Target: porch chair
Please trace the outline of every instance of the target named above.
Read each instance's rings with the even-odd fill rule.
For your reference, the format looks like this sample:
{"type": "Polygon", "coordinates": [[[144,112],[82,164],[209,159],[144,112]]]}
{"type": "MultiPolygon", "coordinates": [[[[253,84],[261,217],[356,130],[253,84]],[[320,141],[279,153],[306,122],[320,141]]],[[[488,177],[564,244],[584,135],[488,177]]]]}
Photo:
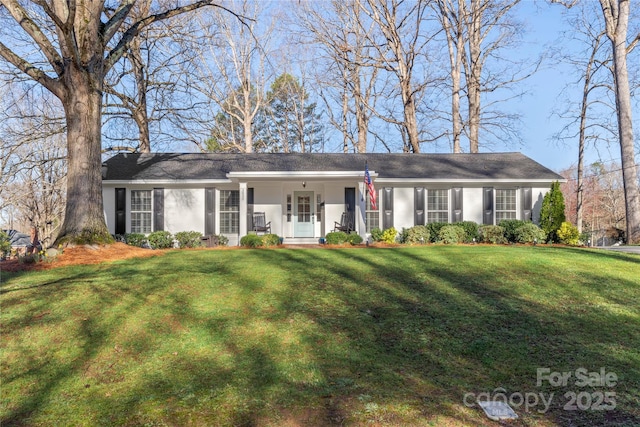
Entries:
{"type": "Polygon", "coordinates": [[[346,233],[350,233],[350,232],[355,230],[355,228],[352,220],[352,216],[347,212],[343,212],[341,218],[340,222],[334,222],[334,231],[342,231],[346,233]]]}
{"type": "Polygon", "coordinates": [[[256,233],[263,232],[261,233],[271,234],[271,225],[270,221],[266,223],[265,212],[255,212],[253,215],[253,229],[256,233]]]}

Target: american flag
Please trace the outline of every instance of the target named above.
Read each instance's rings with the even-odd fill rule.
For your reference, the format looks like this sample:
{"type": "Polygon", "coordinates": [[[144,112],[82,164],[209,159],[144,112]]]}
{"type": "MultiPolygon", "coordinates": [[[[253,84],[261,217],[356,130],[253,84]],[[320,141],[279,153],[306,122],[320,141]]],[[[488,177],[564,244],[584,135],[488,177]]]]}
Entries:
{"type": "Polygon", "coordinates": [[[369,173],[368,166],[367,162],[366,164],[365,162],[365,167],[364,182],[368,190],[370,201],[371,209],[373,210],[377,210],[376,194],[374,185],[369,173]]]}

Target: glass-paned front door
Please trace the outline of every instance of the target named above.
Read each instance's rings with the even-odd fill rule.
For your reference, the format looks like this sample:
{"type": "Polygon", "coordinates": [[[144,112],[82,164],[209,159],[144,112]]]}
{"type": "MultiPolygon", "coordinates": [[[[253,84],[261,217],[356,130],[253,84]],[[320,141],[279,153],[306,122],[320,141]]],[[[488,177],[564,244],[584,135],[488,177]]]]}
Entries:
{"type": "Polygon", "coordinates": [[[294,237],[314,237],[314,201],[313,192],[294,192],[294,237]]]}

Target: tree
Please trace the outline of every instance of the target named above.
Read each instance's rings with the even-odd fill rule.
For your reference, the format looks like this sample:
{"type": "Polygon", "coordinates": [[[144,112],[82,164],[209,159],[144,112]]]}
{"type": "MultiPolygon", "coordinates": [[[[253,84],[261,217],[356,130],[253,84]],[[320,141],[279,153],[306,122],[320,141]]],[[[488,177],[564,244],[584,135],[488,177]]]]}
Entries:
{"type": "Polygon", "coordinates": [[[560,189],[560,183],[557,181],[552,184],[550,191],[546,193],[543,199],[540,214],[540,227],[547,235],[549,241],[555,242],[558,240],[557,235],[557,231],[565,220],[565,208],[564,197],[560,189]]]}
{"type": "Polygon", "coordinates": [[[611,96],[610,87],[611,74],[609,68],[611,64],[610,50],[606,49],[604,27],[597,15],[598,6],[594,3],[583,3],[575,15],[569,15],[571,28],[568,38],[573,43],[583,47],[578,53],[573,55],[566,52],[560,52],[560,61],[576,68],[577,80],[567,88],[579,85],[582,95],[579,101],[574,100],[567,96],[559,96],[567,102],[564,109],[557,115],[568,122],[555,137],[559,140],[567,140],[571,143],[577,139],[577,168],[575,181],[576,187],[570,194],[571,201],[567,204],[572,206],[572,216],[579,232],[583,231],[585,204],[585,188],[589,183],[585,181],[585,152],[590,141],[594,145],[601,140],[608,141],[616,135],[616,131],[605,118],[614,112],[614,107],[605,100],[611,96]]]}
{"type": "Polygon", "coordinates": [[[370,45],[376,49],[376,57],[366,58],[369,66],[377,67],[394,75],[397,80],[397,89],[401,98],[402,112],[402,120],[395,119],[390,115],[379,115],[390,123],[398,126],[405,141],[404,150],[419,153],[421,140],[418,124],[417,112],[419,96],[427,86],[428,76],[424,75],[420,80],[419,69],[420,58],[427,51],[426,46],[430,40],[421,29],[425,20],[425,14],[428,4],[427,0],[418,0],[410,2],[405,2],[401,0],[357,0],[362,11],[374,24],[378,31],[369,33],[368,37],[370,45]]]}
{"type": "Polygon", "coordinates": [[[453,152],[462,152],[461,139],[465,133],[469,141],[469,152],[478,153],[480,148],[480,132],[482,128],[493,131],[509,132],[513,116],[497,110],[490,110],[491,104],[502,102],[485,103],[482,98],[489,94],[511,88],[516,84],[529,76],[533,73],[515,61],[506,61],[507,65],[500,70],[488,68],[492,63],[501,60],[499,52],[514,45],[522,31],[521,26],[510,18],[510,13],[521,0],[438,0],[433,4],[446,38],[449,57],[449,73],[451,84],[451,115],[453,148],[453,152]],[[461,100],[466,100],[466,110],[461,104],[461,100]]]}
{"type": "Polygon", "coordinates": [[[630,0],[600,0],[605,26],[606,34],[612,45],[613,55],[614,85],[618,125],[618,134],[621,152],[621,159],[625,198],[627,238],[627,243],[640,243],[640,190],[638,186],[638,178],[635,157],[634,138],[632,124],[631,89],[630,89],[627,65],[627,55],[640,40],[639,33],[629,45],[627,42],[628,24],[630,9],[630,0]]]}
{"type": "Polygon", "coordinates": [[[37,230],[41,241],[51,243],[53,233],[61,224],[63,218],[65,198],[64,192],[66,172],[64,130],[61,108],[54,97],[49,93],[35,88],[26,92],[19,86],[10,82],[2,87],[0,112],[0,221],[8,228],[20,230],[26,232],[33,228],[37,230]]]}
{"type": "Polygon", "coordinates": [[[267,112],[267,125],[270,130],[267,145],[270,150],[287,153],[292,152],[316,152],[323,142],[322,129],[319,116],[315,112],[316,104],[308,102],[309,95],[302,84],[292,75],[286,73],[277,77],[273,83],[267,97],[270,101],[267,112]]]}
{"type": "Polygon", "coordinates": [[[243,15],[250,18],[249,22],[230,21],[220,10],[199,16],[204,35],[198,44],[190,47],[198,56],[194,72],[195,79],[190,82],[212,111],[216,111],[213,120],[203,123],[206,132],[212,134],[220,150],[251,153],[257,148],[254,138],[257,132],[256,125],[260,120],[258,116],[263,113],[268,100],[265,96],[267,83],[272,77],[273,72],[269,60],[271,38],[277,21],[267,22],[266,10],[263,3],[244,0],[235,2],[243,15]],[[211,128],[210,123],[216,124],[211,128]]]}
{"type": "Polygon", "coordinates": [[[104,218],[101,185],[101,129],[103,93],[105,76],[121,58],[140,31],[156,22],[209,5],[220,7],[211,0],[205,0],[154,13],[132,22],[126,21],[134,6],[135,0],[124,0],[114,5],[103,1],[80,0],[67,2],[59,0],[50,2],[32,1],[27,4],[13,0],[0,0],[1,4],[16,22],[2,28],[3,33],[0,45],[0,56],[14,67],[14,71],[26,76],[45,88],[59,99],[64,109],[67,135],[67,198],[64,221],[58,237],[59,241],[87,241],[92,242],[111,241],[104,218]],[[25,36],[30,41],[34,53],[24,47],[23,43],[25,36]],[[13,50],[4,43],[9,40],[16,42],[13,50]]]}
{"type": "Polygon", "coordinates": [[[317,79],[323,88],[321,95],[326,104],[329,115],[329,122],[343,134],[343,152],[366,153],[367,143],[376,98],[375,87],[378,82],[379,68],[367,66],[365,59],[372,56],[372,48],[366,39],[371,32],[371,25],[367,25],[364,21],[363,13],[356,0],[333,0],[329,2],[313,2],[303,3],[300,13],[296,16],[296,20],[303,29],[302,36],[318,47],[327,60],[326,66],[318,69],[317,79]]]}

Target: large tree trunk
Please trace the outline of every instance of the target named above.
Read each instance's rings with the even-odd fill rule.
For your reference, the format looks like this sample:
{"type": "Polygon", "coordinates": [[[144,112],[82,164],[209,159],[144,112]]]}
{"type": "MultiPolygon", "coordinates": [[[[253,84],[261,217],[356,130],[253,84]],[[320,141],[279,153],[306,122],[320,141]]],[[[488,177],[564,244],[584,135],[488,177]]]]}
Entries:
{"type": "Polygon", "coordinates": [[[64,221],[59,234],[66,241],[89,241],[93,242],[108,241],[110,236],[105,223],[102,194],[101,159],[101,123],[102,87],[101,72],[93,74],[84,69],[80,70],[72,66],[67,68],[68,72],[64,83],[69,87],[62,101],[65,110],[67,129],[68,167],[67,178],[67,201],[64,221]]]}
{"type": "Polygon", "coordinates": [[[139,39],[134,39],[130,46],[130,56],[136,83],[136,94],[138,101],[133,114],[134,119],[139,129],[139,152],[144,153],[151,153],[150,141],[149,120],[147,106],[147,102],[148,80],[146,74],[146,67],[142,58],[141,43],[139,39]]]}
{"type": "Polygon", "coordinates": [[[625,195],[626,215],[627,222],[626,226],[628,243],[640,243],[640,197],[636,165],[632,124],[632,114],[626,56],[626,44],[623,40],[617,40],[614,44],[614,59],[615,81],[619,133],[621,152],[621,163],[623,171],[623,179],[625,195]]]}
{"type": "Polygon", "coordinates": [[[640,243],[640,195],[638,187],[638,179],[635,161],[635,154],[632,123],[632,113],[627,63],[627,39],[629,12],[629,0],[600,0],[604,16],[607,35],[612,43],[613,49],[615,88],[619,136],[621,152],[621,161],[625,198],[627,243],[640,243]]]}

